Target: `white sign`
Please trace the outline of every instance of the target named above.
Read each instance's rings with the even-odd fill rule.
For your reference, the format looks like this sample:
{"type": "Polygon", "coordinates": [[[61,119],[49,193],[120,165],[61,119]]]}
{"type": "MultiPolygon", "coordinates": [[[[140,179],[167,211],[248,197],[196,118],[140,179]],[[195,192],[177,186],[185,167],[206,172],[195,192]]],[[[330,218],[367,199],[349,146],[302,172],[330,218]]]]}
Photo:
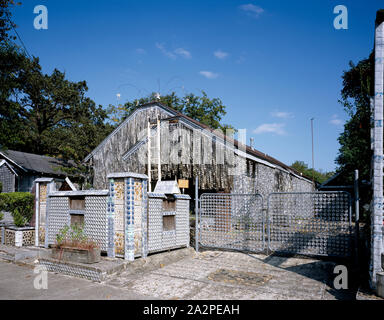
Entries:
{"type": "Polygon", "coordinates": [[[158,181],[155,188],[154,193],[175,194],[179,194],[181,193],[179,188],[178,185],[177,181],[171,180],[173,181],[158,181]]]}

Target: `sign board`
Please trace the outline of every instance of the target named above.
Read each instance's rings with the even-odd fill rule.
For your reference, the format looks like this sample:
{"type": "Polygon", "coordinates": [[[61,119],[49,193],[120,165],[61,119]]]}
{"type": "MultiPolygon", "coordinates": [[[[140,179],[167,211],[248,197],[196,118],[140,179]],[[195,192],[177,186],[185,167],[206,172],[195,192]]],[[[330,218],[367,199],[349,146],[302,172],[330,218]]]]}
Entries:
{"type": "Polygon", "coordinates": [[[189,188],[189,180],[184,180],[180,179],[179,178],[178,183],[179,188],[189,188]]]}
{"type": "Polygon", "coordinates": [[[181,193],[177,183],[177,181],[173,180],[169,181],[158,181],[154,190],[154,193],[175,194],[179,194],[181,193]]]}

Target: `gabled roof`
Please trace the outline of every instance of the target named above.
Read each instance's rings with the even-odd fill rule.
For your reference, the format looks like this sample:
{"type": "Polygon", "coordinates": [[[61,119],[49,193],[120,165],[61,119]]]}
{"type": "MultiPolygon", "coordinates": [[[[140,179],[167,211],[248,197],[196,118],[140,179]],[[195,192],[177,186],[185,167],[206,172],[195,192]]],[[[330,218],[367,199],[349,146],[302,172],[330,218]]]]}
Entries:
{"type": "Polygon", "coordinates": [[[156,107],[160,108],[169,113],[170,117],[181,120],[185,123],[187,123],[196,128],[205,130],[209,132],[213,135],[219,138],[233,143],[233,144],[239,151],[243,150],[246,157],[273,167],[277,166],[287,171],[300,178],[311,181],[311,178],[305,176],[293,168],[272,157],[238,141],[227,136],[217,130],[213,129],[206,125],[168,106],[166,106],[156,101],[155,101],[141,105],[130,115],[109,135],[83,160],[86,162],[109,140],[128,122],[139,112],[147,108],[156,107]]]}
{"type": "Polygon", "coordinates": [[[66,176],[67,174],[59,169],[62,167],[71,167],[71,164],[66,161],[59,159],[51,157],[28,153],[11,150],[4,151],[0,151],[0,157],[2,157],[10,164],[15,168],[22,171],[27,172],[32,172],[41,173],[58,176],[66,176]]]}
{"type": "Polygon", "coordinates": [[[18,175],[12,167],[7,161],[3,159],[3,160],[0,161],[0,167],[4,165],[6,165],[17,177],[18,175]]]}

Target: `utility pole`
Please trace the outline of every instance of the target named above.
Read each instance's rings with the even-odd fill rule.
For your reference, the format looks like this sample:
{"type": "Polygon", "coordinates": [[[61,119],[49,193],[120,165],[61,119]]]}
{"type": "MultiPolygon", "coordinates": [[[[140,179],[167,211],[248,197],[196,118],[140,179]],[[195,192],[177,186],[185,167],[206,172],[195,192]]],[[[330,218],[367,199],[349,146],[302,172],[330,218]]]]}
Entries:
{"type": "Polygon", "coordinates": [[[314,118],[311,118],[311,128],[312,144],[312,177],[313,183],[315,183],[314,176],[314,169],[315,171],[314,166],[314,139],[313,124],[314,118]]]}

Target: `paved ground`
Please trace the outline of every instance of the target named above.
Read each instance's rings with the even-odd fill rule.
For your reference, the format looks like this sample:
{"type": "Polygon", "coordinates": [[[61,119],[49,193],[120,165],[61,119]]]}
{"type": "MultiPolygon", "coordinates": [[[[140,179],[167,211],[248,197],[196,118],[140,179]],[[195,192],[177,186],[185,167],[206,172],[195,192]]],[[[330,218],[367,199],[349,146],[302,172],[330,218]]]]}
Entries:
{"type": "Polygon", "coordinates": [[[36,275],[31,267],[25,266],[21,266],[8,262],[0,261],[0,300],[27,300],[31,299],[42,300],[78,300],[109,299],[118,300],[122,299],[127,300],[134,299],[138,300],[143,299],[157,299],[154,297],[144,296],[130,290],[113,287],[108,285],[59,274],[48,273],[48,289],[42,289],[38,290],[34,288],[34,280],[36,275]]]}
{"type": "Polygon", "coordinates": [[[215,251],[207,251],[200,253],[181,257],[178,261],[170,260],[169,252],[165,259],[161,259],[161,254],[154,255],[149,265],[141,263],[141,267],[129,267],[120,274],[112,277],[103,283],[96,283],[86,280],[53,273],[48,273],[48,290],[36,290],[33,285],[35,275],[31,267],[23,266],[0,261],[0,299],[156,299],[244,299],[267,300],[348,299],[355,299],[356,293],[351,291],[333,289],[333,270],[336,263],[311,259],[277,257],[233,252],[215,251]]]}
{"type": "Polygon", "coordinates": [[[314,299],[354,299],[356,294],[352,291],[338,290],[332,289],[333,279],[333,270],[336,263],[309,259],[288,258],[280,257],[269,257],[254,254],[250,255],[234,252],[212,251],[206,251],[193,257],[189,257],[156,270],[142,273],[126,271],[107,282],[111,286],[130,289],[141,294],[147,294],[162,299],[220,299],[291,300],[314,299]]]}

